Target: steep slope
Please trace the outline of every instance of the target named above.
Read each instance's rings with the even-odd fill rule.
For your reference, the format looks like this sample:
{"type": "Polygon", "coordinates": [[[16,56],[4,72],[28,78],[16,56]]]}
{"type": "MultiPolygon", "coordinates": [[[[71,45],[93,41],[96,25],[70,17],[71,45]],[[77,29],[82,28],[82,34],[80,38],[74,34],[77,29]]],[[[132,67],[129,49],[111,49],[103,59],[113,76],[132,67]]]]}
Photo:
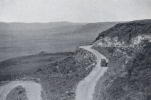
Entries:
{"type": "Polygon", "coordinates": [[[134,37],[138,36],[139,35],[146,34],[150,34],[151,32],[151,20],[139,20],[137,21],[128,22],[124,23],[120,23],[109,29],[99,34],[99,35],[96,39],[96,41],[100,39],[102,37],[112,37],[110,38],[118,37],[119,39],[119,40],[123,41],[128,42],[134,37]]]}
{"type": "MultiPolygon", "coordinates": [[[[128,47],[124,48],[114,48],[114,50],[111,52],[107,54],[110,60],[110,62],[108,65],[109,68],[107,73],[105,74],[103,78],[100,79],[96,88],[95,96],[95,100],[150,100],[151,94],[150,95],[151,85],[150,87],[151,81],[151,77],[150,79],[151,73],[151,66],[150,61],[151,63],[150,57],[151,43],[149,43],[142,46],[137,47],[139,48],[132,48],[128,47]]],[[[102,52],[104,48],[103,47],[101,51],[99,52],[102,52]]],[[[113,49],[113,48],[112,48],[109,49],[113,49]]]]}
{"type": "Polygon", "coordinates": [[[94,95],[95,100],[150,100],[151,98],[150,89],[151,91],[151,85],[150,87],[151,81],[150,77],[151,75],[151,66],[150,62],[151,62],[150,56],[151,44],[151,20],[142,20],[140,21],[135,21],[123,23],[121,23],[101,33],[100,34],[96,40],[93,47],[101,53],[105,55],[109,60],[107,73],[101,78],[100,79],[96,87],[96,91],[94,95]]]}

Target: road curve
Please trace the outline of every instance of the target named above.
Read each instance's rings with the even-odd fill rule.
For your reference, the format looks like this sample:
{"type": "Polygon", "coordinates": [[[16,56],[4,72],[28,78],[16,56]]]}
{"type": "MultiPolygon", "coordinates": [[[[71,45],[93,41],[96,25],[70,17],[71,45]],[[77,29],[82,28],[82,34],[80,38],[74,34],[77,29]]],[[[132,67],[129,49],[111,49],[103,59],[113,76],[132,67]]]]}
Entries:
{"type": "Polygon", "coordinates": [[[40,84],[33,81],[13,81],[7,84],[2,86],[0,86],[0,100],[6,100],[7,96],[10,92],[11,90],[19,86],[22,86],[24,89],[25,87],[26,93],[28,100],[42,100],[41,94],[42,90],[42,88],[40,84]]]}
{"type": "Polygon", "coordinates": [[[87,46],[81,46],[80,48],[84,49],[92,53],[96,56],[97,60],[97,64],[96,65],[87,77],[86,77],[81,81],[79,83],[76,90],[76,95],[75,100],[93,100],[93,95],[95,91],[95,87],[97,83],[101,76],[103,76],[106,71],[107,71],[107,67],[101,67],[100,62],[101,64],[101,59],[106,59],[107,63],[108,61],[108,59],[103,55],[97,51],[91,48],[93,46],[91,45],[87,46]]]}

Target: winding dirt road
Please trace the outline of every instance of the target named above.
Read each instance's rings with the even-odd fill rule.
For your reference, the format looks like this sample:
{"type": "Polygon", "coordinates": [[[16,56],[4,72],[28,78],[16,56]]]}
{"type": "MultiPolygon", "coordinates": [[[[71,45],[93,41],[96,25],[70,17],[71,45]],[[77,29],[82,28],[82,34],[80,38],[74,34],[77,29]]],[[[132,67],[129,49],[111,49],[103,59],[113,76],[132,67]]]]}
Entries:
{"type": "Polygon", "coordinates": [[[25,87],[26,93],[28,100],[42,100],[41,94],[42,90],[42,88],[40,84],[33,81],[13,81],[9,83],[0,87],[0,100],[6,100],[7,96],[10,92],[11,90],[19,86],[22,86],[24,89],[25,87]]]}
{"type": "Polygon", "coordinates": [[[93,95],[95,91],[95,87],[97,83],[101,76],[103,76],[106,71],[107,71],[107,67],[101,67],[101,59],[105,59],[108,63],[108,60],[105,56],[101,54],[97,51],[91,48],[93,46],[89,45],[91,46],[81,46],[80,48],[84,49],[92,53],[96,56],[97,60],[97,64],[96,65],[90,74],[85,78],[81,81],[79,83],[76,90],[76,100],[93,100],[93,95]]]}
{"type": "MultiPolygon", "coordinates": [[[[85,78],[81,81],[79,83],[76,90],[76,100],[93,100],[93,95],[95,91],[95,87],[97,83],[101,76],[103,76],[106,71],[107,71],[107,67],[102,67],[100,66],[101,60],[102,59],[106,59],[107,63],[108,61],[108,60],[105,56],[101,54],[97,51],[91,48],[93,46],[89,45],[91,46],[81,46],[80,48],[84,49],[92,53],[96,56],[97,60],[97,64],[96,65],[93,69],[91,73],[85,78]]],[[[19,86],[22,86],[24,89],[25,87],[26,93],[28,100],[42,100],[41,94],[42,90],[42,86],[40,84],[33,81],[13,81],[5,85],[1,86],[0,87],[0,100],[6,100],[7,96],[10,92],[10,91],[19,86]]]]}

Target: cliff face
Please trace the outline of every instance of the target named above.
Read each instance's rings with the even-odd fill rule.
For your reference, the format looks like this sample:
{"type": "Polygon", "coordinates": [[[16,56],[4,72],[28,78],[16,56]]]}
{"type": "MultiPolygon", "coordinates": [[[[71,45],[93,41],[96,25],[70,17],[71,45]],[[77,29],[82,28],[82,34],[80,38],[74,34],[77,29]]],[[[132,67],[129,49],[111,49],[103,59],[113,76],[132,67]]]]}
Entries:
{"type": "Polygon", "coordinates": [[[151,73],[151,57],[151,42],[150,44],[151,21],[149,20],[146,20],[142,21],[135,21],[127,23],[119,24],[112,28],[100,34],[95,43],[93,47],[95,49],[106,56],[109,60],[108,69],[107,73],[101,78],[96,87],[96,91],[94,96],[94,100],[150,100],[151,98],[151,73]]]}

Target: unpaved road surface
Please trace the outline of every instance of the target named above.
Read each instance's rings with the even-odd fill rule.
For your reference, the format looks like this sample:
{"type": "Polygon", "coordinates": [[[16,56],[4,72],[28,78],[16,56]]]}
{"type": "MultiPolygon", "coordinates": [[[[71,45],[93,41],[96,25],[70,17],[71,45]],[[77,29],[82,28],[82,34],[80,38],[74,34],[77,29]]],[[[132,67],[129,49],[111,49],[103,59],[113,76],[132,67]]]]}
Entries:
{"type": "Polygon", "coordinates": [[[26,93],[28,100],[42,100],[41,94],[42,90],[42,88],[40,84],[33,81],[13,81],[9,83],[2,86],[0,86],[0,100],[6,100],[7,96],[10,92],[10,91],[19,86],[22,86],[26,91],[26,93]]]}
{"type": "Polygon", "coordinates": [[[91,46],[81,46],[80,48],[84,49],[92,53],[96,56],[97,60],[97,64],[96,65],[88,76],[81,81],[79,83],[76,90],[76,100],[93,100],[93,95],[95,91],[95,87],[97,83],[101,76],[103,76],[106,71],[107,71],[107,67],[101,67],[101,59],[106,59],[107,63],[108,61],[108,60],[105,56],[101,54],[97,51],[91,48],[93,46],[89,45],[91,46]]]}

